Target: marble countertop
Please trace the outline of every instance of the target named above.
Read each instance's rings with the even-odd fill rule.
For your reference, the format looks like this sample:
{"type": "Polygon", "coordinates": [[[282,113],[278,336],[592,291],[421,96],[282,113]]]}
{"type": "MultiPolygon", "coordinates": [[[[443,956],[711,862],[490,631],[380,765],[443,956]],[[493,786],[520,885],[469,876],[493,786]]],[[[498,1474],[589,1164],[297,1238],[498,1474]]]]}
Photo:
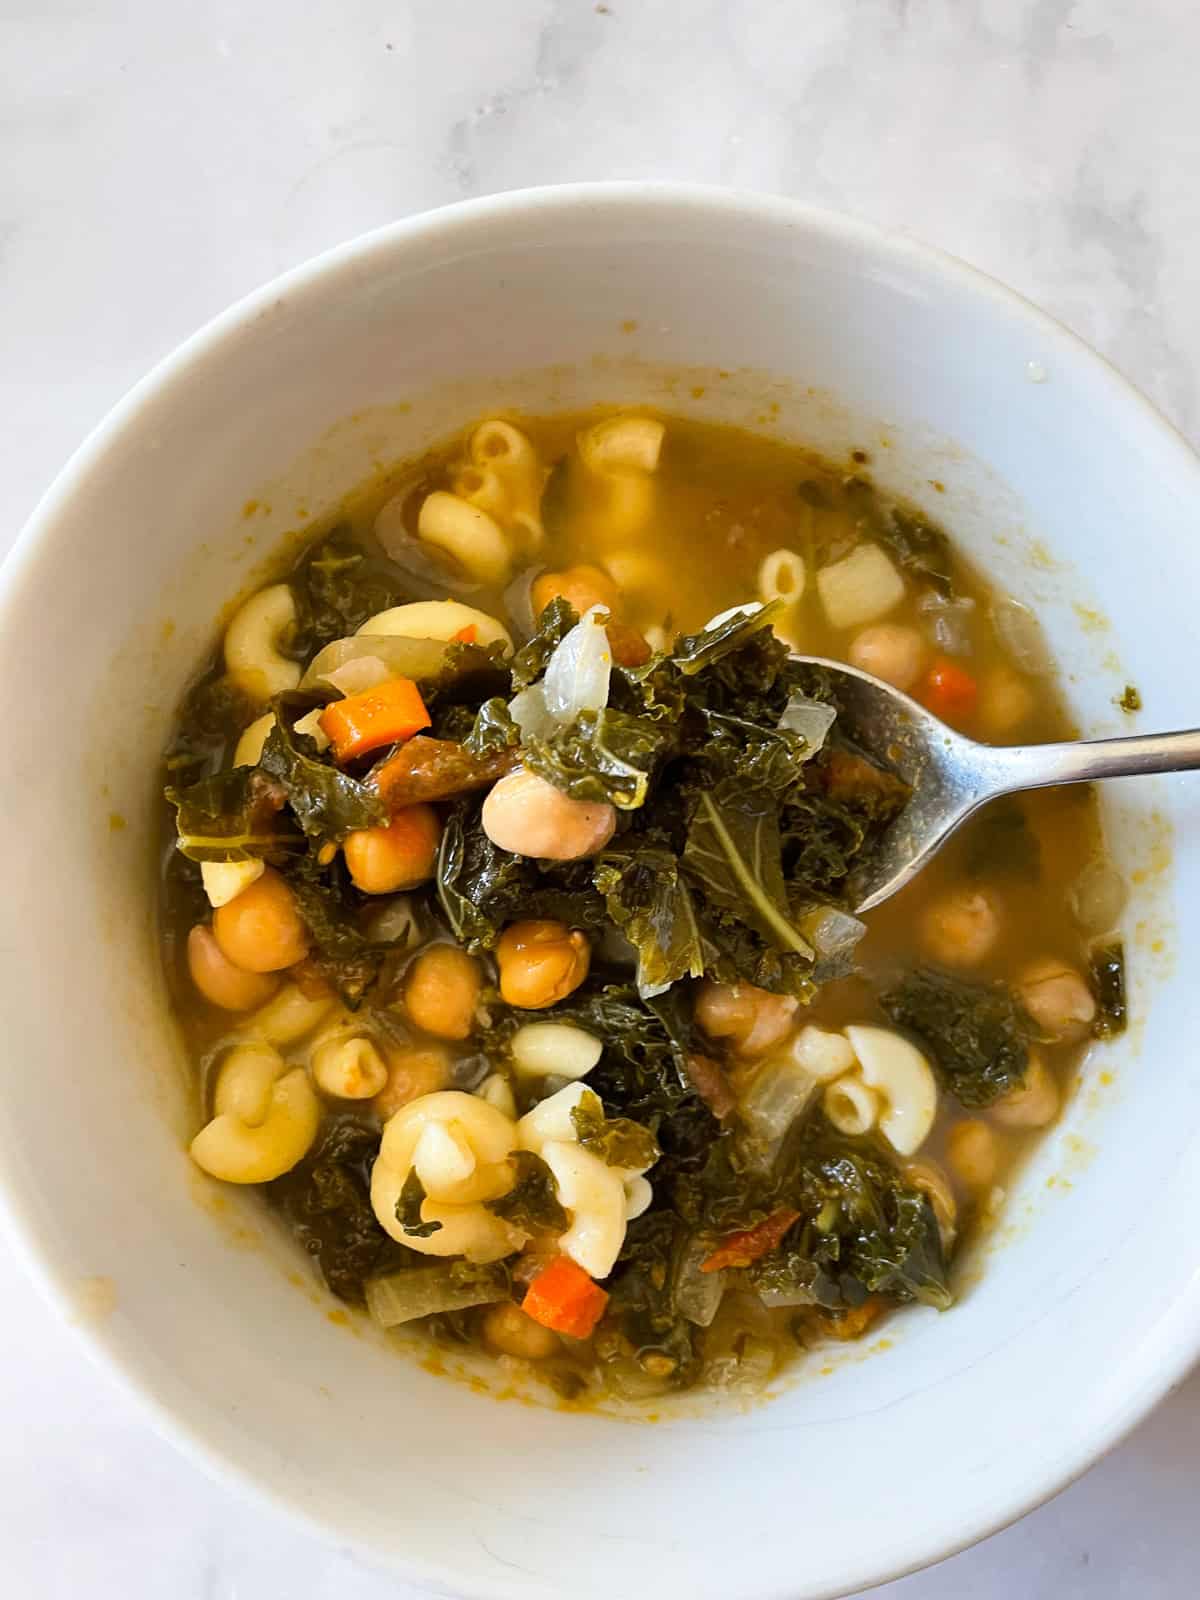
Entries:
{"type": "MultiPolygon", "coordinates": [[[[0,549],[10,540],[74,445],[146,368],[234,298],[330,244],[409,212],[500,189],[566,180],[654,176],[770,189],[909,229],[1016,286],[1104,351],[1195,441],[1200,431],[1200,298],[1193,289],[1200,244],[1200,108],[1194,84],[1200,13],[1173,0],[689,0],[507,0],[306,0],[215,1],[194,8],[137,0],[0,5],[0,80],[4,110],[0,172],[0,549]]],[[[31,1600],[83,1595],[92,1600],[384,1600],[418,1593],[236,1498],[157,1438],[133,1402],[97,1371],[0,1246],[0,1498],[6,1592],[31,1600]]],[[[897,1600],[1170,1597],[1192,1592],[1199,1541],[1191,1487],[1200,1444],[1200,1377],[1193,1377],[1112,1456],[1044,1509],[944,1566],[877,1591],[897,1600]]]]}

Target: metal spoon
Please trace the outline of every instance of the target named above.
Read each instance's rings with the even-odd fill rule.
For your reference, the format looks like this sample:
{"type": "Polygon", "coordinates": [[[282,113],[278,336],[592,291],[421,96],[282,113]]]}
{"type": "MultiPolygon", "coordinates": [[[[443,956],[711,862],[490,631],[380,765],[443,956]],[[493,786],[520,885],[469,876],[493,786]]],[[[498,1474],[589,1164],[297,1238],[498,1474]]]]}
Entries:
{"type": "Polygon", "coordinates": [[[912,799],[881,838],[872,856],[848,879],[850,902],[860,914],[878,905],[909,883],[958,827],[988,801],[1013,792],[1105,778],[1200,769],[1200,729],[1091,741],[1008,747],[984,745],[957,733],[904,693],[876,677],[839,662],[808,656],[796,658],[822,667],[834,676],[841,729],[866,752],[887,764],[913,787],[912,799]]]}

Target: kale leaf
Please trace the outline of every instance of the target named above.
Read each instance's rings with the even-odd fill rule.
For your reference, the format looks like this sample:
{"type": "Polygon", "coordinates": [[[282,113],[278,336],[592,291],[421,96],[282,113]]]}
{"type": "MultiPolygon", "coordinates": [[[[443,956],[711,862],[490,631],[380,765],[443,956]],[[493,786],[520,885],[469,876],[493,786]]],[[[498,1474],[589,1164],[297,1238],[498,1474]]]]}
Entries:
{"type": "Polygon", "coordinates": [[[624,811],[638,808],[645,804],[653,771],[672,741],[669,732],[653,720],[606,707],[581,711],[570,726],[546,740],[526,735],[522,744],[522,764],[574,799],[609,803],[624,811]]]}
{"type": "Polygon", "coordinates": [[[177,848],[189,859],[199,862],[235,862],[259,858],[275,861],[304,849],[304,840],[282,811],[286,795],[282,787],[256,768],[240,767],[197,780],[184,788],[167,787],[166,798],[176,808],[177,848]]]}
{"type": "Polygon", "coordinates": [[[918,511],[909,511],[897,507],[892,509],[889,521],[878,526],[875,533],[901,567],[927,582],[945,597],[952,597],[955,591],[953,558],[948,537],[938,526],[918,511]]]}
{"type": "Polygon", "coordinates": [[[276,700],[275,722],[264,745],[258,768],[278,782],[286,794],[289,807],[309,839],[340,844],[350,832],[387,823],[387,810],[376,790],[343,772],[322,757],[314,740],[296,732],[293,723],[316,703],[305,695],[283,695],[276,700]]]}
{"type": "Polygon", "coordinates": [[[370,1200],[370,1172],[379,1148],[380,1133],[354,1117],[338,1116],[326,1122],[312,1150],[296,1168],[267,1187],[268,1199],[282,1210],[305,1251],[314,1258],[330,1291],[353,1305],[364,1303],[364,1282],[371,1277],[421,1262],[423,1258],[392,1240],[376,1219],[370,1200]]]}
{"type": "Polygon", "coordinates": [[[608,915],[638,953],[637,986],[643,999],[662,992],[683,977],[702,977],[706,965],[703,943],[692,895],[680,871],[678,859],[671,850],[648,843],[635,848],[605,851],[596,861],[593,876],[596,888],[604,895],[608,915]]]}
{"type": "Polygon", "coordinates": [[[354,634],[369,617],[405,599],[405,576],[402,570],[382,556],[372,555],[349,539],[348,530],[339,528],[307,552],[288,579],[298,608],[295,629],[286,653],[305,663],[329,642],[354,634]]]}
{"type": "Polygon", "coordinates": [[[644,1169],[653,1165],[660,1153],[654,1138],[642,1124],[625,1117],[606,1118],[602,1102],[595,1092],[587,1090],[570,1113],[578,1144],[599,1157],[609,1166],[644,1169]]]}
{"type": "Polygon", "coordinates": [[[511,1157],[515,1166],[515,1179],[511,1190],[499,1198],[484,1202],[487,1209],[513,1225],[532,1233],[544,1230],[560,1233],[568,1227],[568,1216],[558,1199],[556,1183],[552,1171],[542,1158],[530,1151],[518,1150],[511,1157]]]}
{"type": "Polygon", "coordinates": [[[1093,1024],[1093,1032],[1097,1038],[1108,1039],[1122,1033],[1127,1025],[1127,1008],[1124,947],[1122,941],[1114,940],[1093,946],[1090,953],[1089,974],[1097,1006],[1097,1014],[1093,1024]]]}
{"type": "Polygon", "coordinates": [[[535,632],[522,648],[516,652],[510,663],[513,690],[524,689],[542,676],[553,652],[579,620],[578,612],[563,598],[557,595],[541,612],[535,632]]]}
{"type": "Polygon", "coordinates": [[[421,1214],[422,1205],[427,1197],[425,1188],[414,1166],[401,1188],[395,1204],[395,1217],[405,1234],[413,1238],[426,1239],[442,1229],[443,1224],[438,1221],[423,1221],[421,1214]]]}
{"type": "Polygon", "coordinates": [[[944,1086],[966,1107],[983,1108],[1023,1085],[1028,1065],[1031,1026],[1004,984],[971,983],[925,967],[906,975],[898,984],[880,997],[882,1008],[894,1023],[910,1031],[923,1043],[944,1086]]]}
{"type": "Polygon", "coordinates": [[[815,952],[791,921],[783,875],[778,809],[772,798],[727,782],[715,791],[701,790],[682,856],[683,871],[702,892],[709,903],[751,928],[774,949],[811,960],[815,952]]]}

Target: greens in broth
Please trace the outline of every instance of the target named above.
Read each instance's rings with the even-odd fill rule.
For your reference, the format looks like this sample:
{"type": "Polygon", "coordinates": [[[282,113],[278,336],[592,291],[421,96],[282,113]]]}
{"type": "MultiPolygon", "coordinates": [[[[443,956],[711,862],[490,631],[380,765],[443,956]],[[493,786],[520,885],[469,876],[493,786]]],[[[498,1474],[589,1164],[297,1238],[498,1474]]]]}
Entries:
{"type": "Polygon", "coordinates": [[[798,1349],[864,1333],[892,1306],[952,1304],[954,1259],[991,1218],[1007,1173],[1054,1114],[1087,1037],[1111,1037],[1126,1021],[1123,954],[1115,937],[1091,946],[1069,912],[1071,885],[1103,852],[1091,796],[1040,793],[1001,803],[972,823],[919,880],[860,924],[843,899],[849,874],[905,806],[908,790],[881,758],[846,742],[829,676],[795,661],[793,647],[888,674],[969,735],[991,741],[1054,739],[1071,732],[1053,684],[1005,656],[988,587],[933,519],[876,491],[862,451],[846,469],[746,432],[646,415],[632,430],[592,415],[492,423],[357,493],[287,573],[295,619],[275,647],[295,665],[294,688],[263,706],[217,657],[184,701],[165,767],[174,842],[163,881],[164,946],[181,1021],[208,1090],[196,1160],[230,1181],[258,1181],[334,1294],[376,1316],[527,1361],[561,1394],[641,1398],[697,1384],[753,1393],[798,1349]],[[593,849],[559,860],[498,840],[490,796],[523,772],[606,824],[593,849]],[[400,676],[417,685],[424,723],[338,759],[324,728],[330,706],[353,720],[362,695],[400,676]],[[228,969],[254,895],[292,908],[305,952],[287,971],[228,969]],[[429,806],[436,846],[411,881],[366,893],[364,841],[403,823],[429,806]],[[515,649],[485,642],[476,625],[372,642],[371,619],[412,602],[448,598],[504,623],[515,649]],[[580,1239],[583,1176],[602,1172],[617,1205],[608,1259],[580,1239]],[[256,762],[232,766],[238,736],[265,712],[272,720],[256,762]],[[242,1119],[239,1155],[213,1150],[213,1115],[242,1119]],[[486,573],[463,559],[482,517],[495,533],[486,573]],[[447,1123],[427,1096],[450,1093],[476,1108],[447,1123]],[[559,975],[540,994],[529,992],[531,951],[559,975]],[[433,968],[466,1008],[428,999],[433,968]],[[762,593],[762,574],[788,570],[790,588],[762,593]],[[423,1116],[443,1131],[403,1138],[403,1127],[423,1116]]]}

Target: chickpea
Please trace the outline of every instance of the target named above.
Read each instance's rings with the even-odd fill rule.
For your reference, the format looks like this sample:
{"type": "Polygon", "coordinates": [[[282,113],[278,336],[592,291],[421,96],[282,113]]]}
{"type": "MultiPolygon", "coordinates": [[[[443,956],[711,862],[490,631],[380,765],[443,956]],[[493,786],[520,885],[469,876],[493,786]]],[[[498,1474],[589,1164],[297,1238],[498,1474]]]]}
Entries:
{"type": "Polygon", "coordinates": [[[862,629],[851,641],[847,657],[852,665],[879,678],[903,691],[910,689],[920,676],[927,654],[925,643],[916,629],[896,623],[879,623],[862,629]]]}
{"type": "Polygon", "coordinates": [[[997,1166],[997,1143],[992,1129],[981,1119],[965,1119],[953,1124],[947,1135],[946,1152],[948,1164],[957,1179],[968,1189],[981,1190],[990,1186],[995,1178],[997,1166]]]}
{"type": "Polygon", "coordinates": [[[527,1360],[541,1360],[554,1355],[561,1347],[555,1334],[532,1319],[518,1306],[512,1303],[500,1303],[489,1308],[482,1318],[482,1330],[485,1341],[502,1354],[527,1360]]]}
{"type": "Polygon", "coordinates": [[[215,911],[213,921],[213,933],[223,955],[236,966],[254,973],[276,972],[303,960],[309,950],[309,935],[290,888],[274,870],[267,868],[261,876],[234,899],[215,911]]]}
{"type": "Polygon", "coordinates": [[[191,979],[203,997],[212,1004],[224,1010],[239,1012],[254,1009],[266,1004],[273,996],[278,986],[278,979],[271,975],[247,971],[235,965],[225,957],[208,927],[198,923],[190,931],[187,942],[187,961],[191,979]]]}
{"type": "Polygon", "coordinates": [[[574,800],[540,777],[519,768],[493,785],[482,806],[482,822],[487,835],[497,847],[515,854],[546,860],[567,861],[595,855],[606,846],[616,829],[616,811],[610,804],[574,800]]]}
{"type": "Polygon", "coordinates": [[[1077,1042],[1087,1035],[1096,1015],[1095,1000],[1082,974],[1067,964],[1054,958],[1045,958],[1028,966],[1017,983],[1017,994],[1024,1009],[1040,1030],[1056,1042],[1077,1042]]]}
{"type": "Polygon", "coordinates": [[[456,1040],[465,1039],[471,1032],[481,984],[479,965],[470,955],[455,945],[440,943],[426,948],[410,964],[405,978],[404,997],[408,1015],[416,1027],[437,1037],[456,1040]]]}
{"type": "Polygon", "coordinates": [[[994,1103],[991,1108],[991,1115],[1000,1125],[1018,1128],[1036,1128],[1045,1126],[1053,1120],[1059,1107],[1059,1089],[1054,1076],[1038,1054],[1030,1052],[1024,1085],[994,1103]]]}
{"type": "Polygon", "coordinates": [[[1002,738],[1011,734],[1029,717],[1034,708],[1034,696],[1029,684],[1009,666],[1002,666],[994,669],[984,677],[980,687],[979,714],[982,729],[991,738],[1002,738]]]}
{"type": "Polygon", "coordinates": [[[614,615],[618,600],[618,589],[612,578],[598,566],[584,564],[575,566],[560,572],[545,572],[538,577],[532,586],[531,597],[534,612],[537,617],[556,597],[564,598],[581,616],[595,605],[602,605],[614,615]]]}
{"type": "Polygon", "coordinates": [[[372,1108],[385,1121],[403,1106],[414,1100],[447,1087],[450,1081],[450,1059],[441,1047],[404,1047],[385,1051],[388,1070],[387,1083],[372,1100],[372,1108]]]}
{"type": "Polygon", "coordinates": [[[505,930],[497,945],[495,953],[500,972],[500,993],[506,1003],[524,1009],[543,1009],[564,999],[583,982],[589,972],[591,949],[585,933],[570,930],[560,921],[531,921],[513,923],[505,930]]]}
{"type": "Polygon", "coordinates": [[[432,877],[442,827],[437,814],[428,804],[413,804],[398,811],[386,826],[372,827],[350,833],[344,842],[344,855],[352,880],[366,894],[387,894],[414,888],[432,877]]]}
{"type": "Polygon", "coordinates": [[[744,1057],[761,1056],[781,1039],[791,1026],[799,1003],[793,997],[775,995],[748,983],[724,984],[705,979],[700,986],[695,1005],[695,1020],[712,1039],[729,1039],[735,1052],[744,1057]]]}
{"type": "Polygon", "coordinates": [[[960,888],[951,891],[927,909],[921,917],[920,928],[921,941],[931,958],[946,966],[964,968],[978,965],[990,954],[999,937],[1000,919],[994,899],[984,891],[960,888]]]}

